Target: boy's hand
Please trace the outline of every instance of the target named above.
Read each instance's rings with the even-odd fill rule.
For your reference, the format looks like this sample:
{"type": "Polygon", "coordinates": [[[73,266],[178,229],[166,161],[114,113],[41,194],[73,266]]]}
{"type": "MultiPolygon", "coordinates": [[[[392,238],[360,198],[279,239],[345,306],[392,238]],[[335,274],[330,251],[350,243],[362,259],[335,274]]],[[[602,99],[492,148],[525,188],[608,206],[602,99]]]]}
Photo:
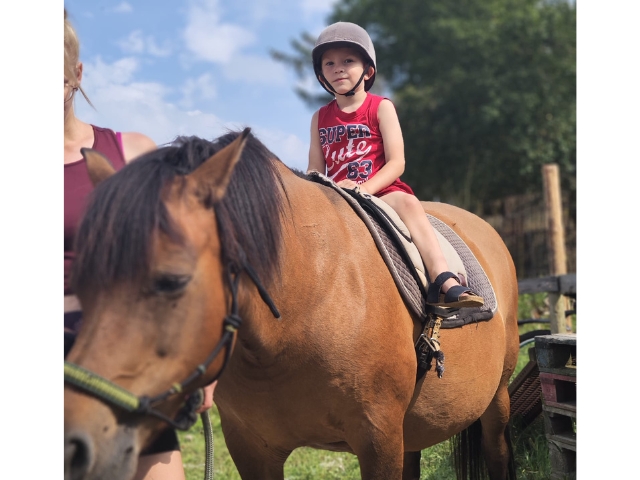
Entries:
{"type": "Polygon", "coordinates": [[[351,189],[355,189],[357,186],[360,193],[365,193],[369,194],[370,193],[366,188],[364,183],[362,184],[358,184],[352,180],[344,179],[337,183],[338,186],[342,188],[351,189]]]}

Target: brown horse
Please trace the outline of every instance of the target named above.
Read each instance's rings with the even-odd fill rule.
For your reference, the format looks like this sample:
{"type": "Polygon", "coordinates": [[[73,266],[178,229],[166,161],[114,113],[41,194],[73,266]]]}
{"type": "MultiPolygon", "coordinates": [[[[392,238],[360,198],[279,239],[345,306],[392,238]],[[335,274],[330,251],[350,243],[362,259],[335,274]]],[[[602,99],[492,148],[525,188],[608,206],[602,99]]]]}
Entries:
{"type": "MultiPolygon", "coordinates": [[[[507,386],[518,356],[517,307],[517,280],[511,256],[497,232],[482,219],[459,208],[439,203],[424,203],[425,210],[453,228],[480,261],[496,293],[498,308],[492,320],[441,331],[441,343],[446,355],[446,371],[440,380],[432,370],[416,383],[417,360],[414,346],[421,325],[409,313],[365,225],[341,196],[331,189],[311,182],[285,166],[248,132],[232,132],[212,142],[191,137],[143,156],[98,184],[78,233],[74,280],[84,313],[84,325],[67,359],[140,396],[155,396],[187,377],[223,338],[225,314],[241,319],[232,354],[214,392],[226,443],[242,479],[283,479],[283,465],[292,451],[301,446],[354,453],[358,458],[363,479],[418,479],[420,451],[461,433],[458,478],[476,478],[488,472],[490,479],[515,478],[508,429],[510,403],[507,386]],[[270,298],[281,315],[270,307],[270,298]]],[[[66,384],[65,391],[65,478],[131,478],[139,453],[166,424],[154,416],[129,413],[66,384]]],[[[211,382],[224,366],[224,356],[219,355],[204,368],[205,373],[189,384],[184,393],[211,382]]],[[[167,417],[174,417],[185,395],[175,394],[156,407],[167,417]]],[[[98,153],[84,152],[95,179],[107,171],[98,153]]]]}

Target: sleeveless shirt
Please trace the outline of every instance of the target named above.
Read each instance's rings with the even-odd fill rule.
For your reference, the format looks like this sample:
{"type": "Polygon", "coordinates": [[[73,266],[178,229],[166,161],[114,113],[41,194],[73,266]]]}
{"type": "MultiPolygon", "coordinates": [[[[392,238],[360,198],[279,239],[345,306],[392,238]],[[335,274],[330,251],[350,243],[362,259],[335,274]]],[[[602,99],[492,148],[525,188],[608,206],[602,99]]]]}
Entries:
{"type": "MultiPolygon", "coordinates": [[[[368,93],[364,103],[354,112],[348,113],[341,111],[335,99],[328,104],[320,108],[318,115],[318,127],[321,146],[327,167],[327,175],[336,182],[348,179],[360,184],[372,177],[385,165],[384,147],[377,114],[379,106],[384,97],[368,93]]],[[[393,191],[401,191],[413,195],[412,188],[397,178],[392,184],[376,193],[375,197],[381,197],[393,191]]]]}
{"type": "MultiPolygon", "coordinates": [[[[64,294],[69,295],[74,293],[70,288],[69,283],[72,263],[75,256],[73,250],[75,233],[87,203],[88,196],[94,188],[87,171],[86,162],[84,158],[64,165],[64,294]]],[[[92,148],[106,156],[116,170],[120,170],[126,164],[123,152],[120,132],[116,133],[109,129],[92,125],[94,136],[94,142],[92,148]]]]}

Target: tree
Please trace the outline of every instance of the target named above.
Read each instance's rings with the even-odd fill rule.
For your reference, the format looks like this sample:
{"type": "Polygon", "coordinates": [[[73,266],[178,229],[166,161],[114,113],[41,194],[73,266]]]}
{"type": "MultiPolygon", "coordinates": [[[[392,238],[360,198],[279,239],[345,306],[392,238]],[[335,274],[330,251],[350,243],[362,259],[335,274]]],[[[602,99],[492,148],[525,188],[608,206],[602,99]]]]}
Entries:
{"type": "MultiPolygon", "coordinates": [[[[508,195],[541,190],[541,164],[558,162],[563,178],[563,189],[570,191],[575,200],[576,146],[576,4],[563,1],[516,0],[405,0],[398,2],[383,0],[343,0],[335,5],[328,22],[349,21],[359,24],[369,32],[375,45],[378,68],[375,88],[391,97],[398,112],[405,142],[406,170],[403,176],[421,199],[439,199],[481,214],[487,201],[508,195]]],[[[300,77],[314,76],[309,55],[315,39],[306,34],[292,42],[295,55],[273,52],[274,57],[296,67],[300,77]]],[[[327,94],[300,89],[298,93],[307,103],[327,102],[327,94]]]]}

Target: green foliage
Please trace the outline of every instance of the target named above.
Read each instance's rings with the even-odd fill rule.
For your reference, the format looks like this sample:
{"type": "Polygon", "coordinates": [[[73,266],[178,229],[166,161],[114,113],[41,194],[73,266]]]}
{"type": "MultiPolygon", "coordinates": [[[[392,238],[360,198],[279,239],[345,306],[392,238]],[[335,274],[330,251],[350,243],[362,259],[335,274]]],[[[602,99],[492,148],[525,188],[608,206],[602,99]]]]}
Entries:
{"type": "MultiPolygon", "coordinates": [[[[435,197],[481,214],[483,202],[513,194],[541,190],[541,165],[552,162],[560,164],[563,186],[575,199],[576,134],[576,4],[563,1],[517,0],[468,0],[461,2],[442,0],[390,2],[383,0],[342,0],[336,4],[329,21],[351,21],[367,29],[375,44],[378,67],[375,87],[388,89],[396,106],[403,130],[407,163],[404,179],[411,184],[419,198],[427,200],[435,197]]],[[[287,58],[281,53],[279,58],[295,68],[301,78],[312,74],[310,54],[314,39],[307,34],[293,44],[296,54],[287,58]]],[[[299,95],[311,104],[327,100],[327,96],[300,90],[299,95]]]]}
{"type": "Polygon", "coordinates": [[[549,458],[549,447],[545,434],[543,417],[541,415],[528,426],[524,427],[517,421],[512,422],[512,438],[514,453],[516,460],[516,472],[518,480],[538,480],[550,478],[551,470],[549,458]]]}

